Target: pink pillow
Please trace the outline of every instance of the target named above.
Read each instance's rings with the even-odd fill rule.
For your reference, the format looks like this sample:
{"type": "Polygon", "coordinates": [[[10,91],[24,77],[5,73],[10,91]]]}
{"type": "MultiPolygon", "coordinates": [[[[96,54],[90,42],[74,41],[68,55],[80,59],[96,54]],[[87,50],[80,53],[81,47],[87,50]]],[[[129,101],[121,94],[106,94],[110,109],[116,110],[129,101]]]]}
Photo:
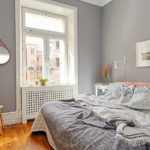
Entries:
{"type": "Polygon", "coordinates": [[[150,83],[143,83],[131,82],[127,82],[124,84],[128,86],[131,85],[136,85],[138,87],[150,87],[150,83]]]}

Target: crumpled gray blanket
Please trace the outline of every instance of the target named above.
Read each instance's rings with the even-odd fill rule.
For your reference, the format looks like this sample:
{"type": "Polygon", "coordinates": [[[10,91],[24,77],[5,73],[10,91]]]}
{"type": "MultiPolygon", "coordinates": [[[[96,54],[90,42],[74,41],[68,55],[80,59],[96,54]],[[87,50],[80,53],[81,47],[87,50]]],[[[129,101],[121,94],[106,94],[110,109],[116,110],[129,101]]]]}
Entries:
{"type": "Polygon", "coordinates": [[[108,121],[102,118],[96,114],[96,113],[89,109],[77,103],[76,103],[73,98],[72,100],[62,101],[58,101],[52,102],[43,106],[42,109],[42,113],[49,129],[53,139],[57,148],[57,150],[150,150],[150,145],[145,145],[136,147],[132,147],[125,143],[123,142],[125,141],[115,139],[117,126],[121,124],[119,123],[125,122],[130,126],[134,126],[134,123],[130,121],[124,120],[112,120],[108,121]]]}

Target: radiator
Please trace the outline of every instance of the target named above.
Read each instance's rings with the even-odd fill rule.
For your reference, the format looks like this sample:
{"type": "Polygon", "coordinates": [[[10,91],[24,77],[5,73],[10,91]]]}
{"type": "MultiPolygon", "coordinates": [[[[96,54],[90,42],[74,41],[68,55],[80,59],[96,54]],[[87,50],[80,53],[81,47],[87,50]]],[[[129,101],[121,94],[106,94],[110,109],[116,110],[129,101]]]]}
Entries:
{"type": "Polygon", "coordinates": [[[70,86],[66,85],[68,86],[55,86],[31,87],[22,87],[22,122],[25,123],[30,119],[34,119],[40,111],[42,106],[47,103],[52,102],[50,101],[61,100],[65,100],[73,98],[73,96],[77,94],[77,90],[76,86],[68,85],[70,86]]]}

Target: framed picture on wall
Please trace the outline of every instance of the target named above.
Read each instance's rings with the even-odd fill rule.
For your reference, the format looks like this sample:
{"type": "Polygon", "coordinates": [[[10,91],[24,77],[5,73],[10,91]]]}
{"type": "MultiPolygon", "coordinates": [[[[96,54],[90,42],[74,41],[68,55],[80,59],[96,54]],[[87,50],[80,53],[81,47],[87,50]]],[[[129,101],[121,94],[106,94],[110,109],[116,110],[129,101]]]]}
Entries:
{"type": "Polygon", "coordinates": [[[150,67],[150,40],[146,41],[136,43],[136,63],[137,67],[150,67]]]}

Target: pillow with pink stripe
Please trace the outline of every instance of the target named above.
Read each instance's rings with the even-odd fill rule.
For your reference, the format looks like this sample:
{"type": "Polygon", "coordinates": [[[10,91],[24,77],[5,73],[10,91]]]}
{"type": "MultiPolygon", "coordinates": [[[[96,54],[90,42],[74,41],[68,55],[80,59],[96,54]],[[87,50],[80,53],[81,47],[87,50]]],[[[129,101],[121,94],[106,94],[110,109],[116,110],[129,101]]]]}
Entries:
{"type": "Polygon", "coordinates": [[[140,83],[136,82],[127,82],[124,84],[128,86],[131,85],[136,85],[138,87],[150,87],[150,83],[142,83],[138,82],[140,83]]]}

